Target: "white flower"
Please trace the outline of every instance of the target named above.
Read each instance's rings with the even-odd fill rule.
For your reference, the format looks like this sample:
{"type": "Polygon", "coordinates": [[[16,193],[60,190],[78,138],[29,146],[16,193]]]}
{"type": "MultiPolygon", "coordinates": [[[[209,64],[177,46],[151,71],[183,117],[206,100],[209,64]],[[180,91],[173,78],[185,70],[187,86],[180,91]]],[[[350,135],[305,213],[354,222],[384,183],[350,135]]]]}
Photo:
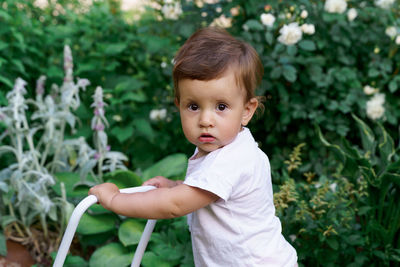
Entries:
{"type": "Polygon", "coordinates": [[[154,121],[157,121],[165,119],[167,114],[167,110],[164,108],[162,109],[158,109],[160,110],[154,109],[156,110],[151,110],[150,115],[150,119],[154,121]]]}
{"type": "Polygon", "coordinates": [[[122,121],[122,119],[121,115],[116,114],[116,115],[113,116],[113,120],[118,122],[122,121]]]}
{"type": "Polygon", "coordinates": [[[221,13],[222,12],[222,8],[221,7],[217,7],[216,10],[217,13],[221,13]]]}
{"type": "Polygon", "coordinates": [[[347,2],[344,0],[326,0],[324,7],[325,11],[329,12],[330,13],[344,13],[347,8],[347,2]]]}
{"type": "Polygon", "coordinates": [[[332,192],[336,192],[336,190],[337,184],[335,183],[331,183],[333,184],[329,184],[331,185],[329,186],[332,191],[332,192]]]}
{"type": "Polygon", "coordinates": [[[350,8],[352,9],[349,9],[347,13],[347,17],[349,21],[353,21],[358,15],[358,13],[356,9],[354,8],[350,8]]]}
{"type": "Polygon", "coordinates": [[[289,235],[290,240],[293,242],[295,241],[297,237],[295,236],[297,235],[292,234],[294,235],[289,235]]]}
{"type": "Polygon", "coordinates": [[[173,20],[177,20],[182,13],[181,3],[177,2],[174,4],[167,4],[163,6],[161,10],[165,18],[173,20]]]}
{"type": "Polygon", "coordinates": [[[303,24],[301,27],[302,32],[306,34],[311,35],[315,33],[315,26],[312,24],[303,24]]]}
{"type": "Polygon", "coordinates": [[[395,43],[398,45],[400,45],[400,35],[398,35],[395,40],[395,43]]]}
{"type": "Polygon", "coordinates": [[[383,115],[385,110],[383,106],[383,105],[385,101],[385,95],[383,94],[375,94],[366,104],[366,112],[368,117],[374,120],[381,118],[383,115]]]}
{"type": "Polygon", "coordinates": [[[374,94],[378,92],[378,89],[376,88],[374,88],[369,85],[365,85],[363,88],[363,90],[366,95],[370,95],[374,94]]]}
{"type": "Polygon", "coordinates": [[[381,8],[385,9],[389,9],[395,1],[396,0],[376,0],[375,3],[375,5],[381,8]]]}
{"type": "Polygon", "coordinates": [[[308,17],[308,13],[307,10],[302,10],[301,14],[300,12],[300,17],[304,19],[308,17]]]}
{"type": "Polygon", "coordinates": [[[261,15],[261,20],[262,24],[266,25],[264,26],[272,27],[276,19],[272,14],[268,13],[269,14],[264,13],[262,14],[261,15]]]}
{"type": "Polygon", "coordinates": [[[392,26],[388,27],[387,27],[385,31],[385,34],[389,36],[390,38],[394,38],[397,34],[397,30],[396,27],[392,26]]]}
{"type": "Polygon", "coordinates": [[[166,68],[167,67],[167,63],[165,62],[163,62],[160,64],[162,68],[166,68]]]}
{"type": "Polygon", "coordinates": [[[236,16],[239,15],[240,11],[240,7],[238,6],[232,8],[231,7],[230,12],[232,16],[236,16]]]}
{"type": "Polygon", "coordinates": [[[288,25],[284,25],[280,30],[280,36],[278,37],[278,41],[286,45],[292,45],[297,43],[302,37],[302,31],[298,24],[299,23],[293,22],[288,25]]]}
{"type": "Polygon", "coordinates": [[[224,15],[222,15],[219,17],[214,19],[212,23],[211,22],[211,26],[216,26],[224,28],[230,28],[232,25],[232,18],[228,18],[224,15]]]}

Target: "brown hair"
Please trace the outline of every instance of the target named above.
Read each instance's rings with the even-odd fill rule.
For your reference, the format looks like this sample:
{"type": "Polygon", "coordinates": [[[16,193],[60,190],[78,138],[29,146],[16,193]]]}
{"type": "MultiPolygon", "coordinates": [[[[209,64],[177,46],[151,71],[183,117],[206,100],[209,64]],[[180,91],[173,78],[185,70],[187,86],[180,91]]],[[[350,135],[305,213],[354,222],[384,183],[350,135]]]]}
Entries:
{"type": "Polygon", "coordinates": [[[233,67],[238,84],[246,90],[246,102],[255,97],[255,89],[260,84],[263,73],[263,67],[258,55],[254,48],[249,44],[243,41],[236,39],[225,30],[217,27],[207,27],[199,30],[192,35],[184,44],[180,49],[174,59],[173,77],[175,94],[176,99],[179,101],[179,81],[183,79],[193,79],[207,81],[221,77],[229,68],[233,67]]]}

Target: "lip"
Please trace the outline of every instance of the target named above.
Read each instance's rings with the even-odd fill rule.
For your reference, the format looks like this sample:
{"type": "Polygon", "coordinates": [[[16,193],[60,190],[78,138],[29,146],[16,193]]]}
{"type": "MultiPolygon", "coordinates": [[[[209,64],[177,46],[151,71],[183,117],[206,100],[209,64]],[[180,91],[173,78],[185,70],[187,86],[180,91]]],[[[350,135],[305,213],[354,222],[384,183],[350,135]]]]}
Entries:
{"type": "Polygon", "coordinates": [[[215,141],[216,138],[213,136],[209,134],[205,133],[203,133],[198,139],[200,142],[205,143],[211,143],[211,142],[215,141]]]}

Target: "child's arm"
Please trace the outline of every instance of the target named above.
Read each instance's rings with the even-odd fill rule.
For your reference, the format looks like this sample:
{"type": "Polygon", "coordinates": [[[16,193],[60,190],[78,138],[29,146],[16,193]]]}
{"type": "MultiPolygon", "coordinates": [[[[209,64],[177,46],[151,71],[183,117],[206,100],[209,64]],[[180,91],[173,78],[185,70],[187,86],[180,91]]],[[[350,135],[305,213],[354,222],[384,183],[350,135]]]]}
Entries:
{"type": "Polygon", "coordinates": [[[166,187],[167,188],[171,188],[183,183],[183,181],[181,180],[171,180],[166,178],[162,176],[157,176],[148,180],[143,183],[143,186],[150,185],[160,188],[166,187]]]}
{"type": "Polygon", "coordinates": [[[109,183],[105,183],[93,187],[89,190],[89,194],[95,195],[103,207],[116,213],[125,216],[150,219],[162,219],[180,217],[199,209],[217,200],[218,196],[208,191],[182,184],[180,184],[170,188],[166,187],[156,189],[141,193],[131,193],[133,194],[120,193],[116,185],[109,183]]]}

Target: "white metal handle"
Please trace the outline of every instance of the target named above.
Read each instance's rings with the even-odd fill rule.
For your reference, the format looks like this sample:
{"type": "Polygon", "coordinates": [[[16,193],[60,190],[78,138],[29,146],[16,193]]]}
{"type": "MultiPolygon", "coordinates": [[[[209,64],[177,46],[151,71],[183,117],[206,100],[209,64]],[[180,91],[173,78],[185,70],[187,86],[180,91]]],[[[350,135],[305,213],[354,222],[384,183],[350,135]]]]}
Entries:
{"type": "MultiPolygon", "coordinates": [[[[64,263],[66,257],[74,235],[80,220],[83,214],[89,207],[97,202],[97,198],[93,195],[89,195],[80,202],[74,210],[70,218],[65,232],[57,254],[56,258],[54,262],[53,267],[62,267],[64,263]]],[[[141,260],[150,237],[156,223],[156,220],[148,220],[138,245],[132,262],[131,267],[139,267],[141,260]]],[[[127,188],[119,190],[122,193],[129,193],[144,192],[157,188],[153,186],[140,186],[138,187],[127,188]]]]}

